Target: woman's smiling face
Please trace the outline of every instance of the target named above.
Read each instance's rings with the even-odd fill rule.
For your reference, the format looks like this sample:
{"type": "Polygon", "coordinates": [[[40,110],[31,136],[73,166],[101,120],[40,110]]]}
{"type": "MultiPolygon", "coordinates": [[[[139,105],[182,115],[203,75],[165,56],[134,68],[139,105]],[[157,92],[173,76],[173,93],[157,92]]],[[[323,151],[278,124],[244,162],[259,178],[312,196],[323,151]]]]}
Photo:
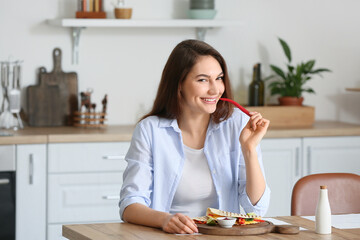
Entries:
{"type": "Polygon", "coordinates": [[[218,100],[222,95],[225,89],[223,78],[224,75],[221,67],[218,61],[214,57],[210,56],[199,56],[197,63],[193,67],[182,84],[180,88],[182,97],[182,111],[189,111],[193,113],[205,113],[209,114],[213,113],[216,109],[216,105],[218,100]]]}

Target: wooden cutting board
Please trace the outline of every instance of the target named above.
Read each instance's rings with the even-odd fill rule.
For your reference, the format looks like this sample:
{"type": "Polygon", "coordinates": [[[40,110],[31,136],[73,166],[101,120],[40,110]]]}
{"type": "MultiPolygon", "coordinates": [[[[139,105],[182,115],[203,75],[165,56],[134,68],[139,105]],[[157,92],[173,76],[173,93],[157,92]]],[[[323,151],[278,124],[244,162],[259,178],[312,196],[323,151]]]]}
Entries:
{"type": "Polygon", "coordinates": [[[73,113],[78,110],[78,81],[76,72],[69,72],[67,73],[62,70],[61,65],[62,54],[61,49],[55,48],[53,51],[53,55],[54,67],[51,73],[46,71],[40,72],[40,77],[46,86],[58,86],[62,105],[61,106],[61,110],[63,115],[62,120],[62,125],[72,125],[73,113]]]}
{"type": "Polygon", "coordinates": [[[211,235],[234,236],[257,235],[264,234],[272,232],[274,233],[289,234],[299,234],[299,227],[291,225],[275,225],[270,222],[266,221],[257,224],[245,225],[235,225],[231,228],[223,228],[218,225],[212,226],[205,224],[197,224],[199,233],[211,235]]]}
{"type": "MultiPolygon", "coordinates": [[[[60,91],[59,87],[55,85],[51,86],[47,85],[40,76],[39,85],[33,86],[29,86],[27,89],[27,104],[29,124],[31,126],[63,126],[63,120],[62,118],[63,114],[61,110],[62,106],[60,91]]],[[[45,68],[40,68],[40,73],[46,71],[45,68]]]]}
{"type": "Polygon", "coordinates": [[[290,106],[270,105],[267,106],[261,106],[257,107],[249,106],[245,108],[249,111],[255,111],[261,113],[262,116],[270,121],[270,127],[308,127],[313,125],[315,117],[315,108],[311,106],[290,106]]]}

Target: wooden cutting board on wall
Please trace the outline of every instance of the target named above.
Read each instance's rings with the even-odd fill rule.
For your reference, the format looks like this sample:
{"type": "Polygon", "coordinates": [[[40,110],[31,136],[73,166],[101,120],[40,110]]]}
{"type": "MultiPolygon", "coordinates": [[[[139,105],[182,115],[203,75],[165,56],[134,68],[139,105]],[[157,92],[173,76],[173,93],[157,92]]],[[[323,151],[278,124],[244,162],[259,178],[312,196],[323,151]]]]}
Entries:
{"type": "Polygon", "coordinates": [[[29,124],[31,126],[53,126],[72,125],[73,113],[78,110],[78,81],[76,72],[71,72],[67,73],[62,70],[61,65],[62,54],[61,49],[55,48],[53,52],[54,69],[48,73],[44,67],[40,68],[39,79],[41,83],[37,86],[29,87],[28,94],[31,94],[28,96],[29,124]],[[47,93],[43,93],[43,89],[48,89],[54,96],[47,93]],[[36,98],[35,92],[42,95],[36,98]]]}
{"type": "Polygon", "coordinates": [[[76,72],[65,73],[61,68],[61,62],[62,54],[60,48],[55,48],[52,53],[54,62],[54,69],[48,73],[44,67],[40,68],[39,78],[40,84],[36,86],[29,87],[28,94],[29,126],[57,126],[72,125],[73,113],[78,110],[78,81],[76,72]],[[55,95],[52,95],[43,91],[46,89],[55,95]],[[35,93],[40,95],[36,97],[35,93]]]}
{"type": "MultiPolygon", "coordinates": [[[[64,120],[62,119],[63,115],[61,110],[62,106],[60,91],[59,87],[55,85],[50,86],[45,83],[40,77],[39,81],[39,85],[33,86],[29,86],[27,89],[27,104],[29,124],[31,126],[62,126],[64,120]]],[[[40,68],[40,72],[46,72],[45,68],[40,68]]]]}

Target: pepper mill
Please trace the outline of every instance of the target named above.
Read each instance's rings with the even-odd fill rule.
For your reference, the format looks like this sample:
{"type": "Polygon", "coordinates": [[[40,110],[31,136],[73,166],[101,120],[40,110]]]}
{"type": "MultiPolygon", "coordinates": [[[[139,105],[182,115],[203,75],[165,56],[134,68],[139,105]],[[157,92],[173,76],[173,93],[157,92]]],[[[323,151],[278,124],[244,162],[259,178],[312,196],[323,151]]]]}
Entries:
{"type": "Polygon", "coordinates": [[[331,234],[331,211],[328,197],[328,193],[327,186],[320,186],[320,190],[319,197],[316,209],[315,222],[315,232],[319,234],[331,234]]]}

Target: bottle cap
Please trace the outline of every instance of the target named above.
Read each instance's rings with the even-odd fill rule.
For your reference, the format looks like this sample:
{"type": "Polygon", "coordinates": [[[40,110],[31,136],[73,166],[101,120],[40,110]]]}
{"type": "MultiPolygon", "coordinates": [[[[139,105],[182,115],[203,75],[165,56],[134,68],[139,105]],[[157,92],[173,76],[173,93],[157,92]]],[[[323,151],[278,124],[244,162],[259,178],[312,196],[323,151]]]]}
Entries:
{"type": "Polygon", "coordinates": [[[320,189],[327,189],[327,186],[325,185],[321,186],[320,185],[320,189]]]}

